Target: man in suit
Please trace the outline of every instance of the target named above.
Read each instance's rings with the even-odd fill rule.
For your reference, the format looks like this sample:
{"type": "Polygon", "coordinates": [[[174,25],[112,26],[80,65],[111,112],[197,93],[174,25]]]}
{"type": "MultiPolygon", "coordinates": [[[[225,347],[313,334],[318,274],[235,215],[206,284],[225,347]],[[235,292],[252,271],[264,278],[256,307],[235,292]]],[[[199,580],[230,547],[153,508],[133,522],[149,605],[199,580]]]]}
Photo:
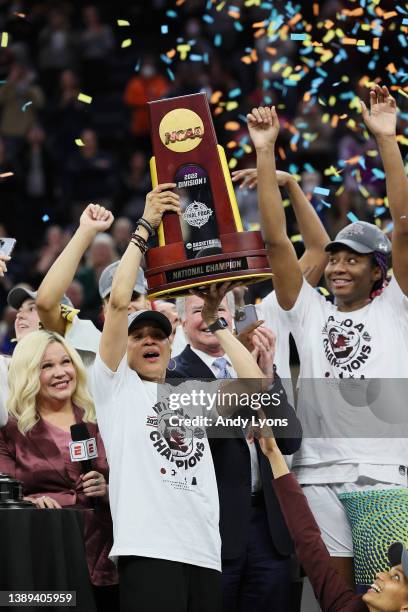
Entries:
{"type": "MultiPolygon", "coordinates": [[[[249,442],[241,428],[237,428],[233,437],[213,437],[210,442],[216,474],[220,501],[220,530],[222,543],[223,599],[223,612],[284,612],[289,610],[292,543],[276,497],[272,487],[273,475],[268,462],[261,451],[257,440],[249,442]]],[[[168,376],[192,379],[234,378],[235,374],[228,356],[224,353],[215,335],[209,331],[201,316],[203,300],[197,295],[178,300],[179,314],[189,343],[180,355],[171,360],[168,367],[168,376]]],[[[270,363],[258,364],[269,377],[268,370],[274,379],[273,393],[277,392],[281,394],[282,399],[278,414],[275,408],[271,416],[288,416],[292,437],[277,438],[280,449],[286,454],[292,454],[299,448],[301,440],[301,428],[293,410],[287,403],[286,396],[279,378],[273,370],[274,336],[269,330],[257,331],[257,342],[269,343],[270,363]]],[[[225,298],[219,308],[219,316],[232,328],[232,309],[225,298]]]]}

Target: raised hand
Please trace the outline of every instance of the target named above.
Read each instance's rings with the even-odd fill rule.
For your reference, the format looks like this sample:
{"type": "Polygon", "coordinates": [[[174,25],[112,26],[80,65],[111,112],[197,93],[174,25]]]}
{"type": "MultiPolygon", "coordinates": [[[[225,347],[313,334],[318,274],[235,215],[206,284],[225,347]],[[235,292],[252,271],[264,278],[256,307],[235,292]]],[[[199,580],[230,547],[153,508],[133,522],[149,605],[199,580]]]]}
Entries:
{"type": "Polygon", "coordinates": [[[95,233],[107,231],[111,226],[114,220],[113,214],[104,207],[97,204],[90,203],[83,212],[80,218],[80,227],[95,233]]]}
{"type": "Polygon", "coordinates": [[[218,312],[219,306],[227,293],[239,284],[231,282],[225,282],[221,284],[212,284],[203,289],[193,289],[189,291],[193,294],[201,298],[205,301],[204,302],[201,313],[202,319],[209,325],[218,319],[218,312]]]}
{"type": "MultiPolygon", "coordinates": [[[[237,182],[241,181],[239,188],[241,189],[246,187],[253,190],[257,185],[257,168],[237,170],[232,172],[232,181],[237,182]]],[[[276,173],[278,185],[284,188],[290,180],[295,180],[290,173],[282,171],[277,170],[276,173]]]]}
{"type": "Polygon", "coordinates": [[[386,86],[375,85],[370,92],[370,114],[368,111],[366,104],[360,100],[362,113],[365,124],[375,137],[393,137],[396,133],[396,120],[397,114],[396,101],[390,94],[386,86]]]}
{"type": "Polygon", "coordinates": [[[279,120],[274,106],[272,107],[263,107],[253,108],[251,112],[247,116],[248,128],[251,138],[256,149],[261,149],[267,147],[273,147],[277,139],[279,131],[279,120]]]}
{"type": "Polygon", "coordinates": [[[7,262],[12,258],[2,252],[0,252],[0,277],[3,277],[7,271],[7,269],[6,262],[7,262]]]}
{"type": "Polygon", "coordinates": [[[170,190],[176,188],[176,183],[165,183],[159,185],[147,194],[145,207],[143,217],[153,228],[157,228],[159,225],[165,212],[174,212],[181,216],[180,203],[180,197],[172,191],[170,190]]]}

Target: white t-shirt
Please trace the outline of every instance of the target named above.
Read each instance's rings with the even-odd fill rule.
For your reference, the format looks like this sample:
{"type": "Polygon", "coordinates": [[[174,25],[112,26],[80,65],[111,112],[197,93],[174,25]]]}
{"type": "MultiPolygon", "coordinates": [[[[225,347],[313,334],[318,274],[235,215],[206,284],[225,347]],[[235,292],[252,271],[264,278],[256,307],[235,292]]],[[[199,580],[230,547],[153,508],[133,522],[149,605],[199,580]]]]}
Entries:
{"type": "Polygon", "coordinates": [[[3,427],[7,422],[8,418],[8,414],[6,406],[6,402],[8,397],[8,369],[10,361],[10,357],[4,355],[0,355],[0,427],[3,427]]]}
{"type": "Polygon", "coordinates": [[[90,320],[80,319],[77,315],[77,311],[64,307],[63,315],[67,322],[65,334],[65,338],[73,348],[77,349],[89,376],[89,370],[94,362],[100,344],[101,333],[90,320]]]}
{"type": "Polygon", "coordinates": [[[301,448],[294,457],[293,465],[301,484],[351,482],[361,476],[374,477],[377,471],[373,466],[381,466],[377,473],[383,482],[397,482],[395,466],[408,466],[408,442],[407,437],[408,413],[403,388],[408,387],[408,302],[394,278],[383,293],[361,309],[350,312],[341,312],[304,281],[295,306],[289,311],[281,310],[295,339],[300,357],[300,385],[298,403],[298,416],[303,424],[304,436],[301,448]]]}
{"type": "Polygon", "coordinates": [[[131,555],[165,559],[213,569],[221,571],[221,544],[219,532],[219,503],[213,462],[204,427],[193,427],[188,431],[173,426],[168,419],[176,413],[169,408],[167,402],[158,402],[159,385],[144,381],[128,365],[125,355],[116,372],[112,372],[97,355],[91,374],[91,383],[99,426],[106,450],[110,471],[110,501],[114,532],[114,541],[111,556],[131,555]]]}

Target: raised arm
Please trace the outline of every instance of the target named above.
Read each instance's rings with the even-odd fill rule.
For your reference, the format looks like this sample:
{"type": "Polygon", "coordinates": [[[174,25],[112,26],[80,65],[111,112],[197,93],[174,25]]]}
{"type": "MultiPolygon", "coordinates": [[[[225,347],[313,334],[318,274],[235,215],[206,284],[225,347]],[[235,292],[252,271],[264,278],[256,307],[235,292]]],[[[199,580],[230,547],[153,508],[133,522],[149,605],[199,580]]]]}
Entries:
{"type": "Polygon", "coordinates": [[[258,179],[258,196],[262,230],[267,250],[268,258],[274,276],[273,280],[277,298],[281,307],[287,310],[291,309],[295,303],[300,291],[303,282],[301,269],[299,265],[295,251],[286,231],[286,221],[277,179],[274,149],[279,130],[279,121],[274,107],[255,108],[247,115],[249,132],[256,150],[258,179]]]}
{"type": "MultiPolygon", "coordinates": [[[[114,277],[110,297],[105,316],[105,321],[100,346],[100,356],[110,370],[116,371],[127,349],[128,329],[128,308],[136,281],[142,257],[142,252],[136,240],[130,242],[121,260],[114,277]]],[[[143,217],[155,230],[158,226],[165,211],[180,213],[179,196],[170,190],[177,185],[173,183],[159,184],[154,190],[147,195],[143,217]]],[[[139,225],[134,232],[136,236],[140,236],[146,242],[149,236],[145,227],[139,225]]]]}
{"type": "MultiPolygon", "coordinates": [[[[313,287],[317,285],[322,275],[327,262],[328,257],[324,250],[324,248],[330,239],[314,208],[305,195],[298,183],[290,173],[277,170],[276,173],[278,185],[286,188],[304,241],[305,251],[299,262],[303,275],[313,287]]],[[[258,181],[257,169],[244,169],[233,172],[233,176],[232,180],[235,182],[242,180],[240,188],[245,187],[252,188],[256,186],[258,181]]]]}
{"type": "Polygon", "coordinates": [[[82,257],[92,242],[97,233],[108,230],[112,224],[114,219],[112,213],[101,206],[90,203],[81,215],[79,227],[70,241],[51,267],[39,287],[36,302],[40,320],[45,328],[64,335],[66,322],[61,313],[60,304],[63,296],[73,279],[82,257]]]}
{"type": "Polygon", "coordinates": [[[402,158],[396,138],[396,116],[397,111],[395,99],[390,95],[387,87],[376,85],[370,93],[370,114],[364,102],[361,102],[363,118],[368,128],[376,138],[386,177],[386,187],[390,210],[393,222],[392,243],[392,258],[394,275],[403,293],[408,296],[408,183],[402,158]]]}

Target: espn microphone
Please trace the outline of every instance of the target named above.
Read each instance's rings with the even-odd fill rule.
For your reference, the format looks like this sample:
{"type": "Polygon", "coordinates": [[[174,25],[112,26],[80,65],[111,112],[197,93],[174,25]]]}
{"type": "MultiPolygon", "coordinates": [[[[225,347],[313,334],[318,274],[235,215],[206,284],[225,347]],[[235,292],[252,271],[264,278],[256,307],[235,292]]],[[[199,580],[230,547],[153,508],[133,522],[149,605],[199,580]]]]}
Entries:
{"type": "MultiPolygon", "coordinates": [[[[85,474],[92,470],[92,460],[98,457],[96,442],[96,438],[90,436],[88,429],[85,423],[78,423],[70,426],[72,442],[70,444],[70,453],[71,461],[76,462],[80,462],[82,474],[85,474]]],[[[90,498],[92,506],[94,509],[98,506],[96,498],[90,498]]]]}

